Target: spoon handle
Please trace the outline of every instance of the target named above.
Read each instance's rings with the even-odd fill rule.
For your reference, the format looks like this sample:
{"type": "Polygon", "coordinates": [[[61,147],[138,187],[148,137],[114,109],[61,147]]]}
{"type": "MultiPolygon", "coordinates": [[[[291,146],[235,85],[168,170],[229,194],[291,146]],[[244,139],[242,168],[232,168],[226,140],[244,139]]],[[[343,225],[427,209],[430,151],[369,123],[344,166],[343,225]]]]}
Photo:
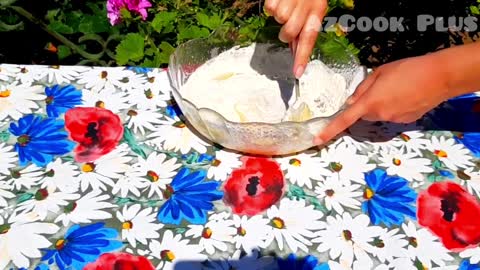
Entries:
{"type": "MultiPolygon", "coordinates": [[[[294,59],[295,60],[298,43],[298,36],[297,38],[293,40],[293,41],[289,43],[289,45],[292,55],[294,59]]],[[[299,83],[299,81],[296,77],[295,80],[295,93],[297,100],[300,96],[299,83]]]]}

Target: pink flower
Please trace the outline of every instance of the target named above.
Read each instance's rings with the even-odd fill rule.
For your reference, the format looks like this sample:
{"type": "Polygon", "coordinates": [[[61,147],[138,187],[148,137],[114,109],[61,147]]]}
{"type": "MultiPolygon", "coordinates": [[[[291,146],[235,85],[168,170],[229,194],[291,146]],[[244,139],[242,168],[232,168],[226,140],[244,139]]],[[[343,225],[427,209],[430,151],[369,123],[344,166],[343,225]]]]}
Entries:
{"type": "Polygon", "coordinates": [[[108,0],[107,5],[108,18],[109,18],[111,24],[113,25],[117,24],[121,22],[121,10],[124,9],[134,12],[141,15],[143,20],[146,20],[147,16],[147,9],[153,5],[147,0],[108,0]]]}

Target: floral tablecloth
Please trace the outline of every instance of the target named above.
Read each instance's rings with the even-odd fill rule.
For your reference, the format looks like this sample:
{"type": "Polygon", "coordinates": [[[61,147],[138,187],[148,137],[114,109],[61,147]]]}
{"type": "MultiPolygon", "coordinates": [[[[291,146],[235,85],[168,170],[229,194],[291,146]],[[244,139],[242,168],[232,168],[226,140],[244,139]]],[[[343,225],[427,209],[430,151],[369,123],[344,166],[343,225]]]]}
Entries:
{"type": "Polygon", "coordinates": [[[480,106],[475,95],[466,96],[444,104],[418,123],[407,125],[360,122],[325,147],[287,157],[265,158],[244,156],[210,144],[197,136],[182,119],[181,112],[171,100],[168,74],[162,69],[0,65],[0,269],[166,269],[356,269],[480,269],[480,208],[478,198],[480,194],[480,106]]]}

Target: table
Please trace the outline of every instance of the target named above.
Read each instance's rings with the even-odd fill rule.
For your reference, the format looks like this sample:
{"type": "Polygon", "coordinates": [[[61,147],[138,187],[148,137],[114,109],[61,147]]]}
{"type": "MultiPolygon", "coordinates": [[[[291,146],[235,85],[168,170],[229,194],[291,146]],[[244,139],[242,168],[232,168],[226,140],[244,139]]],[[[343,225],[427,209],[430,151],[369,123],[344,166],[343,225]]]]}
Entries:
{"type": "Polygon", "coordinates": [[[290,156],[271,159],[245,156],[212,145],[196,135],[182,120],[181,113],[170,98],[170,85],[166,71],[162,69],[16,65],[2,64],[0,68],[0,269],[317,269],[480,269],[480,223],[479,219],[480,171],[479,105],[476,94],[462,97],[443,104],[418,123],[406,125],[360,122],[325,147],[290,156]]]}

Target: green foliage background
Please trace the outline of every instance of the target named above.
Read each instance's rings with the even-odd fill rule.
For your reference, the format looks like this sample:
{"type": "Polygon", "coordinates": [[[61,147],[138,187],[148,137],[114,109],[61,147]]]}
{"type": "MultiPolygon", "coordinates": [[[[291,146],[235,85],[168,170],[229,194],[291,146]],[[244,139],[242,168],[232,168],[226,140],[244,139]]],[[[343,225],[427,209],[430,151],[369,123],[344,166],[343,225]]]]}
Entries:
{"type": "MultiPolygon", "coordinates": [[[[23,31],[24,21],[29,21],[41,27],[58,45],[51,48],[58,55],[59,59],[78,59],[78,64],[87,64],[109,66],[124,65],[148,67],[164,67],[168,65],[170,55],[178,45],[192,39],[206,37],[219,27],[228,26],[237,28],[244,39],[253,40],[267,27],[271,26],[275,22],[264,13],[261,0],[152,0],[152,6],[148,11],[148,19],[144,21],[134,13],[122,12],[123,23],[112,27],[107,18],[106,1],[88,0],[79,2],[74,0],[55,0],[51,9],[41,16],[35,15],[28,8],[28,4],[23,5],[15,0],[0,0],[0,31],[23,31]]],[[[354,54],[359,52],[345,37],[339,37],[343,46],[331,43],[331,50],[351,50],[354,54]]],[[[329,10],[337,8],[353,8],[353,0],[330,0],[329,10]]],[[[336,33],[328,33],[327,37],[334,37],[336,33]]]]}

